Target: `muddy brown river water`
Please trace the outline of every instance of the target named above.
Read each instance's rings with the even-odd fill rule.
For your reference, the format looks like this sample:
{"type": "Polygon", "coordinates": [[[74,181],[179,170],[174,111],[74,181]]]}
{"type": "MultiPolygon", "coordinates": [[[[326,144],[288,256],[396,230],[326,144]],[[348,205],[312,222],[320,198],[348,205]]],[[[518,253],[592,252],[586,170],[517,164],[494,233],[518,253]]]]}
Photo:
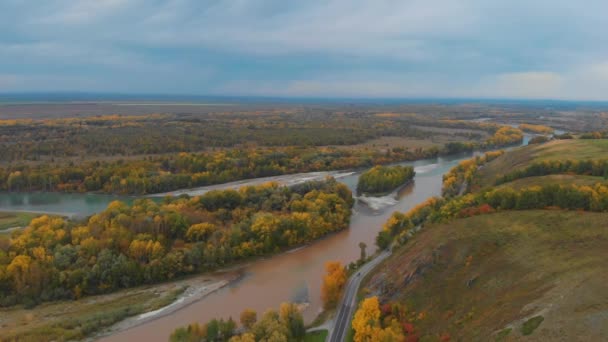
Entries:
{"type": "MultiPolygon", "coordinates": [[[[415,167],[417,173],[414,182],[396,193],[377,199],[371,204],[376,210],[359,200],[355,204],[349,229],[345,230],[304,247],[263,260],[259,260],[242,267],[243,278],[221,289],[194,303],[170,314],[101,339],[101,341],[167,341],[169,336],[174,329],[192,322],[205,322],[213,318],[224,318],[233,317],[237,322],[241,311],[246,308],[251,308],[261,313],[270,308],[277,309],[281,302],[292,301],[309,302],[308,306],[303,313],[305,320],[309,322],[314,319],[321,309],[320,287],[326,261],[338,260],[345,264],[358,259],[360,254],[359,242],[367,243],[368,254],[375,251],[375,237],[382,226],[394,211],[406,211],[429,197],[441,195],[442,175],[463,159],[470,158],[470,154],[457,157],[443,158],[406,163],[415,167]]],[[[355,173],[338,179],[353,188],[356,184],[359,173],[355,173]]]]}

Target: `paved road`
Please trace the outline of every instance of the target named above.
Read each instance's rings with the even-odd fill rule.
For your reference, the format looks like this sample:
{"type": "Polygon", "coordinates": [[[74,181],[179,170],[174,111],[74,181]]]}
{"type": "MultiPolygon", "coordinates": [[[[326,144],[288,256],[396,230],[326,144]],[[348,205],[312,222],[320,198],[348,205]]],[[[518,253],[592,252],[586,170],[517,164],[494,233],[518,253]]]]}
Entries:
{"type": "Polygon", "coordinates": [[[334,325],[329,334],[329,342],[341,342],[345,340],[350,326],[351,319],[356,308],[355,305],[356,296],[361,282],[364,276],[390,255],[390,251],[384,251],[375,258],[366,264],[355,274],[350,278],[346,285],[344,295],[338,311],[334,325]]]}

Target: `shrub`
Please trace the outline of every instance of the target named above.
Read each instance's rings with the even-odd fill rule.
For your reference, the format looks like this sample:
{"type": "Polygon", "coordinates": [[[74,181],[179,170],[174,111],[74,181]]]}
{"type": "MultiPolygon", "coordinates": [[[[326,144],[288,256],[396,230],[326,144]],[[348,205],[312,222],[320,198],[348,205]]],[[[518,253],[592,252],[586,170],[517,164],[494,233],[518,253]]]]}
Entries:
{"type": "Polygon", "coordinates": [[[522,326],[521,331],[524,336],[526,336],[532,334],[535,329],[544,321],[544,317],[542,316],[535,316],[526,321],[522,326]]]}

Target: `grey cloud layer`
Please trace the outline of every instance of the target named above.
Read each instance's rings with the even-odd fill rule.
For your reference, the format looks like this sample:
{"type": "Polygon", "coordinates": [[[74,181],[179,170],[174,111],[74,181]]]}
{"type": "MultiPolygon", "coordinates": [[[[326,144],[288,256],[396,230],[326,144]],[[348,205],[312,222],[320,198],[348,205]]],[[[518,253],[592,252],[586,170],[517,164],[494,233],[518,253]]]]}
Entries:
{"type": "Polygon", "coordinates": [[[406,0],[392,1],[313,0],[305,1],[222,0],[208,1],[186,0],[160,1],[126,0],[49,0],[42,2],[5,0],[0,3],[0,91],[69,90],[196,93],[201,94],[250,94],[254,95],[398,97],[425,96],[537,97],[603,99],[608,88],[608,50],[605,15],[608,5],[601,1],[585,1],[584,5],[571,1],[406,0]]]}

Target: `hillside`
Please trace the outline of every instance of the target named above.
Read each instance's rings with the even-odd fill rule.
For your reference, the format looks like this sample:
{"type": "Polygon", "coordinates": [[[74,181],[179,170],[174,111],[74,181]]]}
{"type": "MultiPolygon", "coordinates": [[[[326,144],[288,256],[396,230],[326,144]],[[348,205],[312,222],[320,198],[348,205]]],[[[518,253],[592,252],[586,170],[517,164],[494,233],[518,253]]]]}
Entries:
{"type": "Polygon", "coordinates": [[[488,336],[507,335],[506,340],[522,340],[522,326],[528,319],[540,315],[545,319],[525,341],[568,340],[602,340],[608,338],[608,293],[604,290],[608,275],[605,264],[605,252],[608,247],[608,214],[539,210],[504,212],[455,220],[449,223],[428,225],[378,269],[366,285],[370,295],[379,295],[381,303],[394,302],[403,303],[416,318],[411,321],[422,340],[439,340],[439,336],[446,333],[456,340],[470,341],[488,340],[488,336]]]}
{"type": "Polygon", "coordinates": [[[522,169],[535,163],[559,160],[563,161],[567,160],[578,161],[601,160],[608,159],[608,140],[596,139],[574,139],[572,140],[554,140],[544,144],[531,145],[517,149],[505,154],[489,163],[479,170],[476,178],[474,184],[477,188],[481,188],[494,185],[499,178],[511,172],[522,169]]]}
{"type": "MultiPolygon", "coordinates": [[[[363,294],[370,299],[377,295],[379,301],[381,332],[401,334],[416,341],[541,341],[608,340],[608,294],[603,289],[608,278],[604,261],[608,240],[608,190],[606,179],[608,167],[608,140],[562,140],[517,149],[507,153],[488,155],[460,163],[444,179],[444,198],[429,200],[405,214],[395,213],[387,223],[379,236],[386,247],[391,236],[397,244],[392,255],[365,280],[363,294]],[[457,197],[452,190],[470,182],[469,194],[457,197]],[[424,228],[416,233],[414,227],[421,223],[424,228]]],[[[363,317],[362,310],[374,308],[374,303],[366,298],[358,312],[363,317]]]]}

